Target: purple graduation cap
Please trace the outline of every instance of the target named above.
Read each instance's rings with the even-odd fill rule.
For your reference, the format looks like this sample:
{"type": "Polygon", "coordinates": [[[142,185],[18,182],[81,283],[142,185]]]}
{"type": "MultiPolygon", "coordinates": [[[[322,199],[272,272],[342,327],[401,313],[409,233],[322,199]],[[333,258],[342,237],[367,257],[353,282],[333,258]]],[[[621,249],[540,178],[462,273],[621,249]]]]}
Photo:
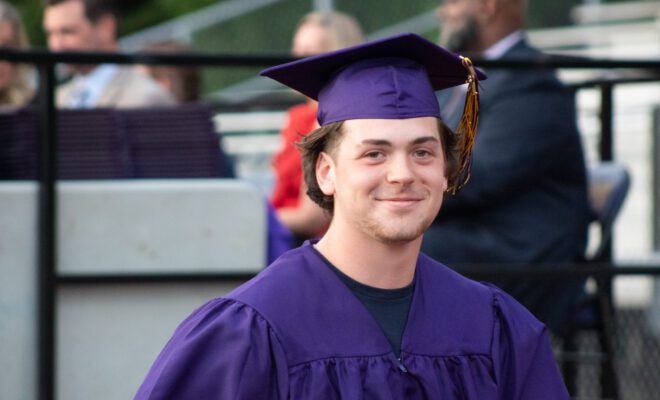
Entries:
{"type": "Polygon", "coordinates": [[[478,108],[478,80],[487,78],[482,72],[474,69],[470,60],[450,52],[417,35],[409,33],[372,41],[359,45],[298,60],[263,70],[261,74],[292,88],[319,102],[317,118],[321,126],[334,122],[355,119],[400,119],[429,116],[440,118],[438,103],[434,91],[468,83],[468,92],[463,117],[456,132],[461,139],[461,164],[459,183],[449,191],[454,192],[468,180],[472,146],[476,132],[478,108]]]}
{"type": "MultiPolygon", "coordinates": [[[[284,84],[319,102],[318,120],[321,125],[348,119],[383,118],[394,119],[430,116],[440,117],[434,91],[468,83],[471,71],[464,64],[464,58],[450,52],[417,35],[409,33],[372,41],[359,45],[302,59],[266,69],[260,73],[284,84]]],[[[477,70],[477,79],[485,79],[484,74],[477,70]]]]}

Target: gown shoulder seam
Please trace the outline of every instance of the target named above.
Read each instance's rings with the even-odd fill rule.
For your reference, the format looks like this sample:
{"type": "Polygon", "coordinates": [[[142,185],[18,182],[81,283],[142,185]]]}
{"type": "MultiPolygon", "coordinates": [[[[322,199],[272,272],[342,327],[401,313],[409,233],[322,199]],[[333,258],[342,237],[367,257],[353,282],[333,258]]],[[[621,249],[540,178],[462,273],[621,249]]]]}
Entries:
{"type": "Polygon", "coordinates": [[[256,308],[253,306],[247,303],[232,297],[221,297],[217,299],[225,300],[248,308],[267,324],[268,329],[272,332],[274,337],[277,341],[279,346],[284,354],[286,359],[289,359],[288,353],[273,323],[256,308]]]}

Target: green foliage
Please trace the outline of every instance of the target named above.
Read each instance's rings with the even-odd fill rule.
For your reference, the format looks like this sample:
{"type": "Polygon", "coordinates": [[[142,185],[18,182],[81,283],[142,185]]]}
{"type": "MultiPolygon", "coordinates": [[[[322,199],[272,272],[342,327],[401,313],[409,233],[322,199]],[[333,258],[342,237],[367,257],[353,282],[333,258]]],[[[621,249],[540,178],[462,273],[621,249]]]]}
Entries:
{"type": "Polygon", "coordinates": [[[39,47],[44,45],[45,41],[42,28],[42,4],[41,0],[10,0],[10,2],[18,9],[22,16],[25,27],[29,38],[32,45],[39,47]]]}
{"type": "Polygon", "coordinates": [[[124,5],[119,8],[121,16],[119,31],[120,36],[143,29],[161,22],[169,20],[194,11],[207,6],[218,3],[218,0],[145,0],[141,1],[123,1],[124,5]]]}
{"type": "Polygon", "coordinates": [[[335,3],[336,8],[351,15],[356,16],[364,28],[365,32],[373,32],[387,27],[401,21],[436,8],[440,2],[439,0],[417,0],[395,1],[386,2],[342,0],[336,0],[335,3]]]}
{"type": "MultiPolygon", "coordinates": [[[[197,50],[207,52],[227,53],[260,54],[266,53],[275,54],[287,54],[290,50],[291,42],[298,19],[309,11],[309,1],[288,1],[272,5],[212,28],[197,33],[194,38],[194,45],[197,50]]],[[[208,68],[203,72],[204,88],[219,88],[255,76],[260,68],[208,68]]]]}
{"type": "Polygon", "coordinates": [[[570,9],[575,5],[581,3],[580,1],[570,0],[554,0],[552,1],[529,1],[528,6],[528,21],[527,26],[530,28],[537,28],[557,26],[567,25],[570,24],[570,9]]]}

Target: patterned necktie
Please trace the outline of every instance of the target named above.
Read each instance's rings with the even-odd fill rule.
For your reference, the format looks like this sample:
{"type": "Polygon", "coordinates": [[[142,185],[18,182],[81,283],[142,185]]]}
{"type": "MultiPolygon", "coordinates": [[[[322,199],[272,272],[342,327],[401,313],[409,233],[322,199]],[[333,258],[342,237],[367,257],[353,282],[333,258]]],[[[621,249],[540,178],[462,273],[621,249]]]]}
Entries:
{"type": "Polygon", "coordinates": [[[76,83],[74,88],[70,99],[69,106],[75,108],[88,108],[92,105],[88,103],[91,95],[88,85],[84,81],[80,81],[76,83]]]}

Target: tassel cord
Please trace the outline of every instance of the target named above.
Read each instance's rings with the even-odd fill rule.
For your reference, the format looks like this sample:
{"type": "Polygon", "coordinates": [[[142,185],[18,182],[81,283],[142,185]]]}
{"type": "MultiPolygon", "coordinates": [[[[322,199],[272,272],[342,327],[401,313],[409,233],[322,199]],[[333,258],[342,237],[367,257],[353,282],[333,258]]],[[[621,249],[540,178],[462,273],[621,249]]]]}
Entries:
{"type": "Polygon", "coordinates": [[[456,130],[459,140],[459,168],[455,181],[448,189],[449,193],[454,194],[468,182],[470,178],[472,157],[472,153],[478,125],[479,99],[479,95],[478,80],[476,72],[470,59],[466,57],[461,57],[463,65],[468,71],[468,78],[467,80],[468,88],[462,117],[456,130]]]}

